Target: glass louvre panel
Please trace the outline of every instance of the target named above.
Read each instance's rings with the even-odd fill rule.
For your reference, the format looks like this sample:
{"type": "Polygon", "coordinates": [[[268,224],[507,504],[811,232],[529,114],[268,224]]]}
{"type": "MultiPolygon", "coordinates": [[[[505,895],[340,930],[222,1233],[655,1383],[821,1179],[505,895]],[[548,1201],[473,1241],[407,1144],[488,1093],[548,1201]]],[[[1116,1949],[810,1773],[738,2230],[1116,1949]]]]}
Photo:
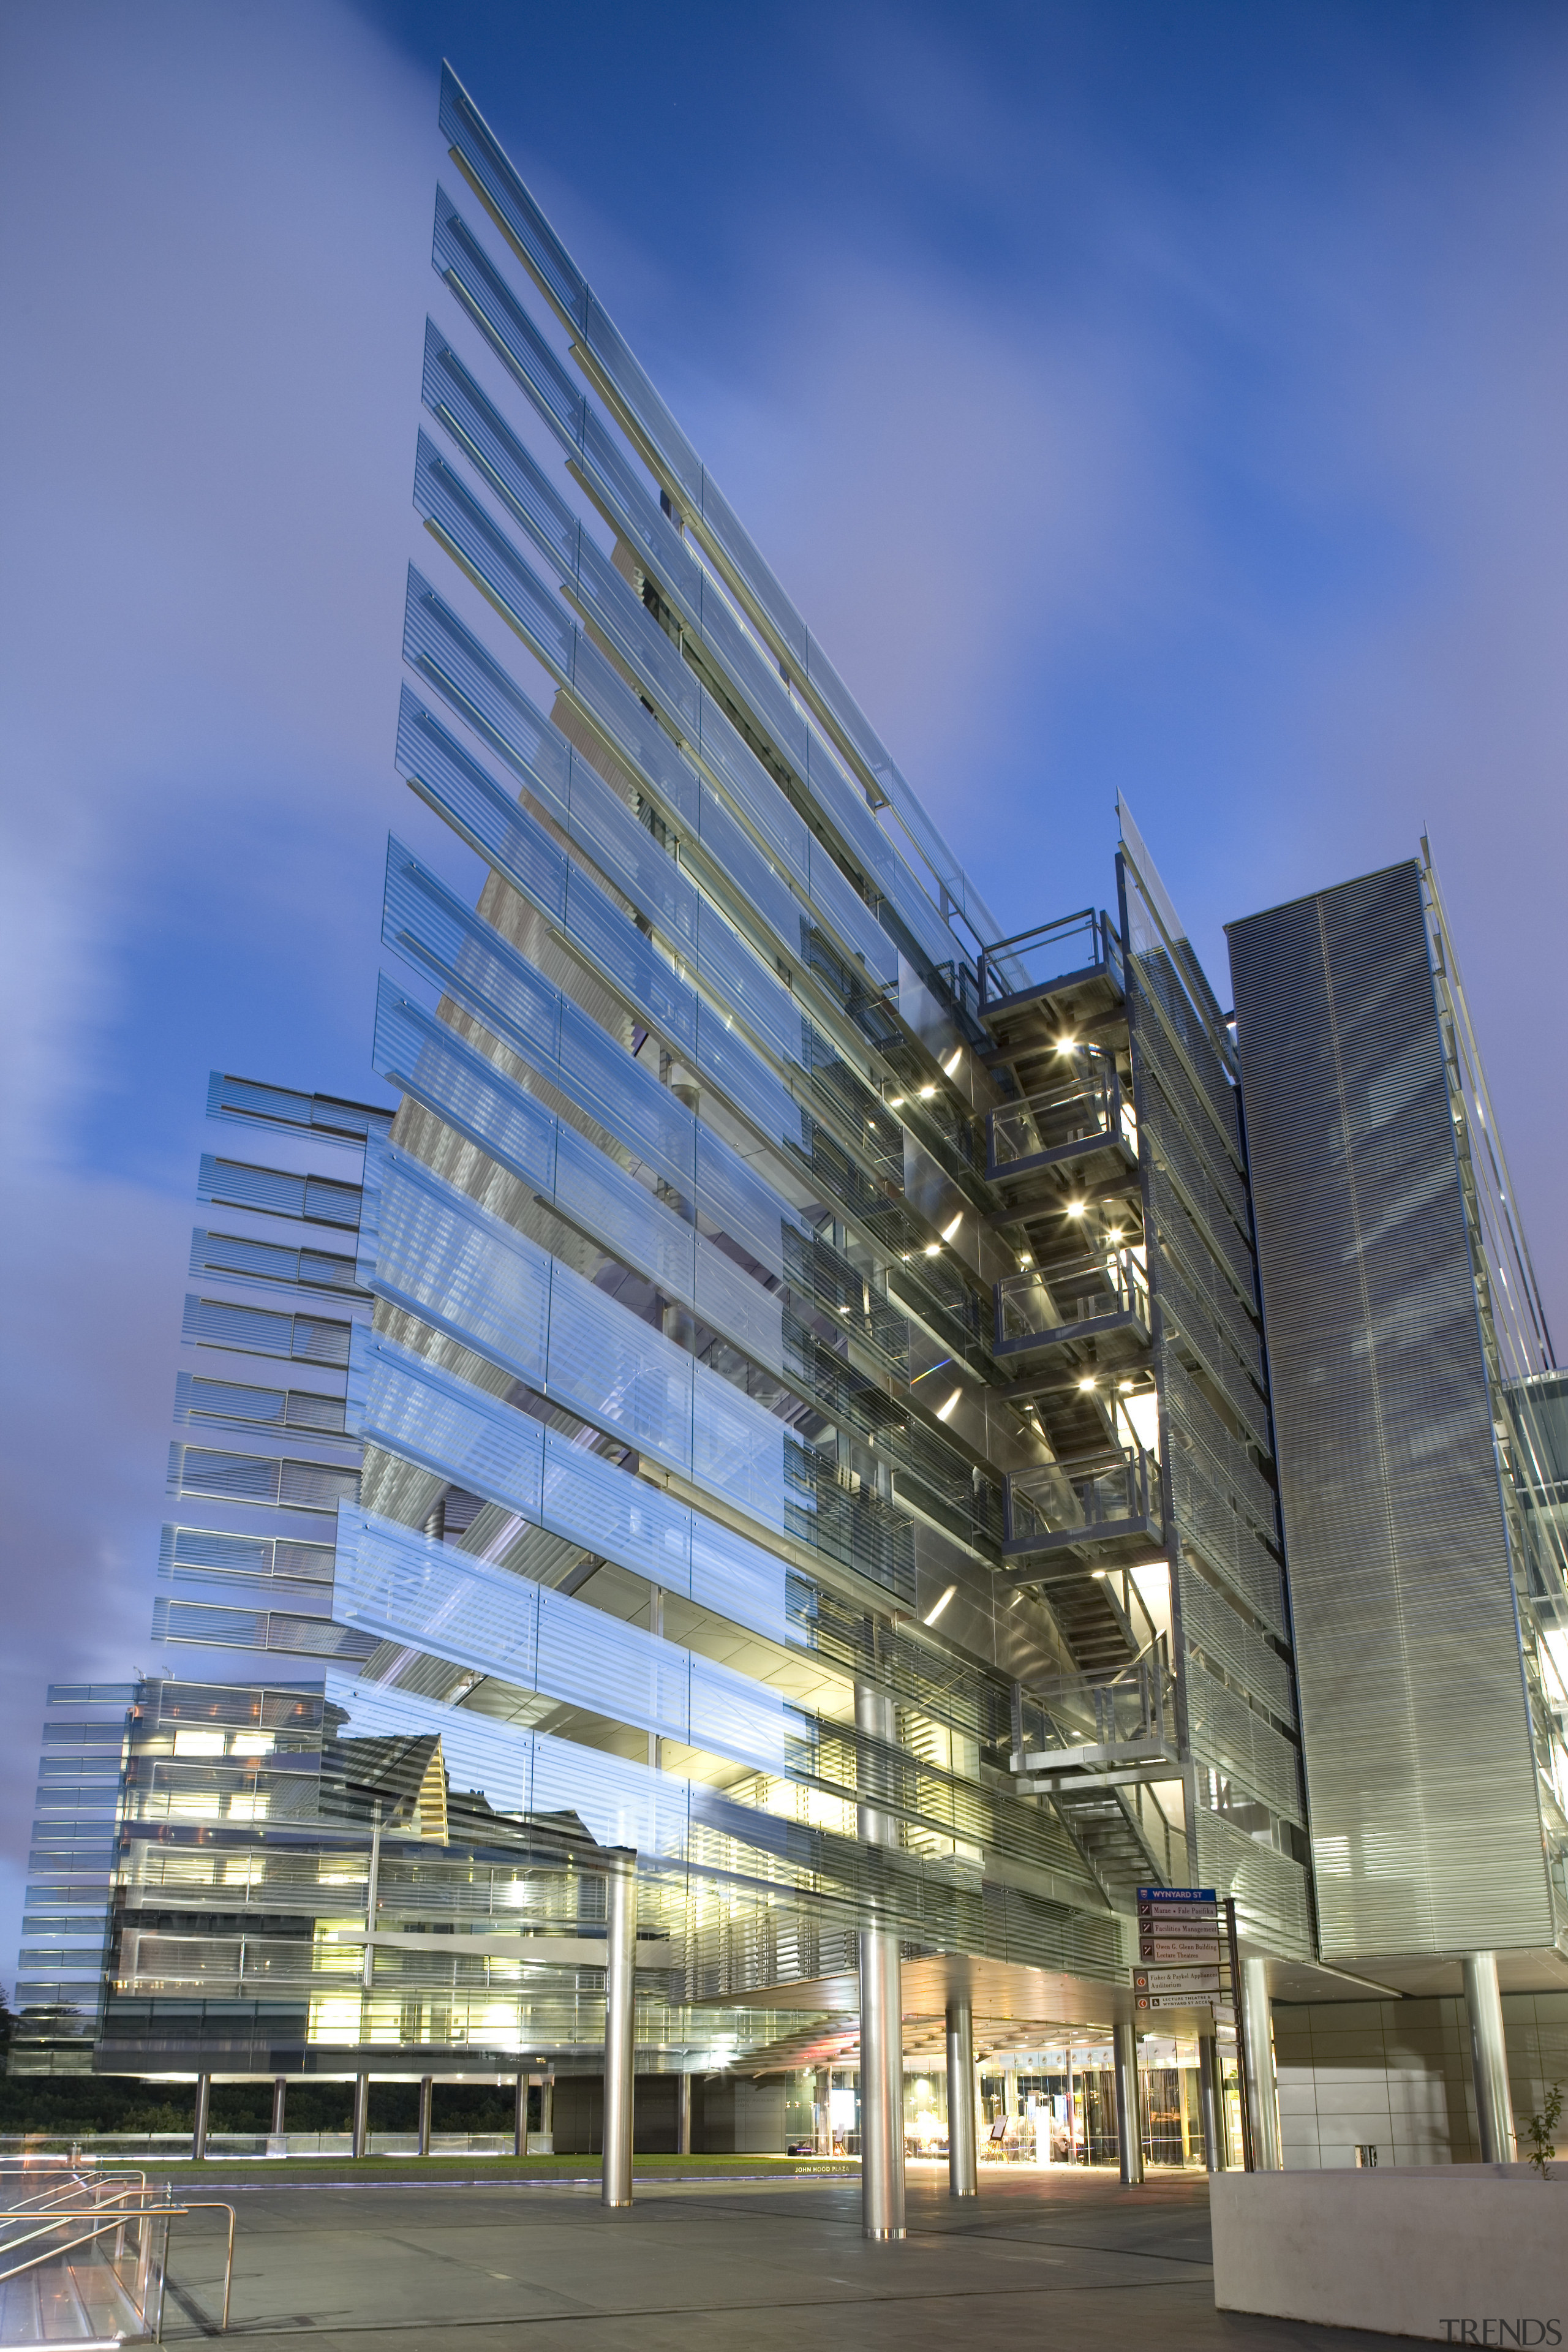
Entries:
{"type": "Polygon", "coordinates": [[[532,1690],[539,1669],[539,1585],[492,1569],[374,1514],[341,1512],[332,1613],[343,1623],[375,1633],[384,1640],[416,1644],[452,1661],[532,1690]]]}
{"type": "Polygon", "coordinates": [[[570,675],[575,626],[558,596],[552,596],[439,454],[434,443],[421,432],[416,457],[415,505],[431,528],[545,664],[565,676],[570,675]]]}
{"type": "Polygon", "coordinates": [[[699,841],[721,872],[733,883],[750,906],[764,918],[788,953],[799,955],[803,922],[811,920],[811,909],[797,898],[711,787],[704,782],[700,784],[699,841]]]}
{"type": "MultiPolygon", "coordinates": [[[[700,975],[713,992],[735,1009],[751,1031],[781,1062],[801,1065],[801,1007],[798,1000],[716,916],[710,916],[702,928],[698,963],[700,975]]],[[[707,1007],[699,1017],[713,1018],[707,1007]]]]}
{"type": "MultiPolygon", "coordinates": [[[[700,1051],[704,1013],[711,1038],[716,1017],[647,938],[584,873],[556,850],[527,814],[512,805],[506,813],[504,837],[499,822],[484,825],[489,839],[458,824],[590,961],[678,1047],[693,1055],[700,1051]]],[[[799,1009],[788,992],[711,910],[697,937],[700,975],[782,1058],[801,1064],[799,1009]]],[[[398,762],[437,807],[458,803],[472,810],[482,794],[493,804],[504,796],[406,688],[399,725],[398,762]]],[[[755,1074],[740,1068],[736,1082],[747,1086],[750,1103],[783,1091],[760,1064],[755,1074]]],[[[419,863],[398,844],[397,854],[415,867],[419,863]]]]}
{"type": "Polygon", "coordinates": [[[685,1741],[690,1737],[690,1658],[676,1645],[579,1601],[545,1590],[539,1597],[539,1686],[542,1692],[609,1716],[618,1721],[685,1741]]]}
{"type": "Polygon", "coordinates": [[[789,1637],[786,1570],[782,1560],[739,1534],[696,1512],[689,1514],[689,1594],[692,1601],[784,1643],[789,1637]]]}
{"type": "Polygon", "coordinates": [[[430,973],[532,1062],[549,1066],[558,1054],[562,1000],[558,992],[485,921],[465,907],[405,851],[394,842],[389,847],[384,920],[384,942],[430,973]]]}
{"type": "Polygon", "coordinates": [[[426,1106],[507,1168],[547,1194],[554,1192],[558,1124],[552,1115],[522,1090],[508,1083],[497,1068],[438,1021],[400,993],[384,975],[379,982],[374,1055],[376,1070],[426,1106]]]}
{"type": "Polygon", "coordinates": [[[785,1367],[782,1302],[711,1244],[700,1241],[696,1254],[696,1284],[693,1303],[700,1318],[726,1336],[758,1363],[781,1373],[785,1367]]]}
{"type": "Polygon", "coordinates": [[[579,522],[450,348],[437,328],[426,319],[422,395],[426,404],[563,576],[574,577],[578,568],[579,522]]]}
{"type": "Polygon", "coordinates": [[[557,1265],[552,1309],[546,1387],[550,1395],[638,1450],[646,1448],[682,1469],[690,1466],[693,1358],[567,1269],[557,1265]]]}
{"type": "Polygon", "coordinates": [[[697,998],[646,934],[615,907],[597,886],[575,866],[570,873],[563,929],[569,939],[629,1001],[643,1010],[670,1043],[689,1053],[694,1049],[700,1013],[697,998]]]}
{"type": "Polygon", "coordinates": [[[160,1571],[176,1567],[191,1567],[228,1574],[264,1577],[271,1573],[272,1546],[270,1539],[248,1538],[164,1525],[161,1549],[160,1571]]]}
{"type": "Polygon", "coordinates": [[[551,1313],[552,1260],[547,1253],[427,1174],[419,1163],[398,1152],[390,1158],[383,1200],[381,1248],[375,1287],[435,1324],[467,1339],[484,1354],[537,1387],[544,1384],[551,1313]]]}
{"type": "Polygon", "coordinates": [[[398,1740],[438,1732],[450,1786],[482,1792],[497,1811],[525,1816],[533,1809],[534,1736],[490,1721],[468,1710],[442,1706],[405,1688],[357,1683],[329,1672],[324,1680],[327,1707],[344,1711],[339,1737],[347,1739],[384,1738],[398,1740]]]}
{"type": "Polygon", "coordinates": [[[295,1360],[342,1367],[348,1361],[353,1324],[326,1322],[297,1315],[293,1319],[292,1355],[295,1360]]]}
{"type": "Polygon", "coordinates": [[[359,1410],[363,1437],[517,1513],[532,1524],[541,1524],[541,1495],[544,1449],[542,1425],[377,1335],[366,1333],[355,1368],[364,1389],[359,1410]]]}
{"type": "Polygon", "coordinates": [[[572,1812],[583,1821],[599,1844],[630,1846],[642,1854],[684,1860],[690,1831],[690,1791],[685,1780],[538,1732],[534,1736],[533,1800],[540,1813],[572,1812]]]}
{"type": "MultiPolygon", "coordinates": [[[[437,687],[447,700],[497,749],[553,813],[568,807],[572,749],[500,665],[411,562],[407,571],[403,651],[407,666],[437,687]]],[[[500,794],[498,814],[510,820],[517,805],[500,794]]]]}
{"type": "Polygon", "coordinates": [[[752,1517],[783,1532],[786,1524],[784,1496],[785,1433],[782,1423],[707,1367],[697,1363],[693,1393],[690,1460],[693,1477],[740,1505],[752,1517]]]}
{"type": "Polygon", "coordinates": [[[752,712],[759,732],[768,739],[803,781],[806,781],[808,734],[805,721],[760,645],[746,632],[731,604],[710,580],[700,573],[691,584],[699,604],[693,617],[699,634],[752,712]]]}
{"type": "Polygon", "coordinates": [[[697,1195],[701,1212],[773,1275],[782,1279],[785,1273],[784,1234],[811,1238],[812,1229],[799,1213],[786,1206],[749,1164],[729,1150],[710,1130],[700,1126],[697,1130],[697,1195]]]}
{"type": "Polygon", "coordinates": [[[570,665],[562,671],[563,680],[630,764],[645,776],[682,830],[699,829],[699,776],[655,718],[629,691],[610,659],[580,630],[575,633],[570,665]]]}
{"type": "MultiPolygon", "coordinates": [[[[553,1431],[545,1435],[541,1524],[546,1528],[676,1593],[690,1591],[693,1529],[705,1525],[687,1507],[553,1431]]],[[[773,1563],[782,1592],[783,1563],[773,1563]]],[[[753,1622],[736,1610],[730,1611],[746,1623],[753,1622]]]]}
{"type": "Polygon", "coordinates": [[[175,1420],[180,1423],[195,1418],[236,1420],[257,1424],[284,1426],[288,1411],[288,1391],[219,1381],[182,1372],[176,1378],[175,1420]]]}
{"type": "Polygon", "coordinates": [[[700,1071],[748,1118],[760,1133],[772,1140],[801,1149],[803,1138],[802,1113],[786,1087],[768,1071],[744,1039],[725,1026],[718,1016],[706,1008],[700,1021],[696,1058],[700,1071]]]}
{"type": "Polygon", "coordinates": [[[376,1068],[513,1171],[524,1177],[576,1224],[682,1303],[696,1307],[713,1326],[776,1371],[784,1369],[781,1307],[761,1285],[751,1280],[640,1183],[571,1129],[558,1129],[555,1119],[435,1018],[400,995],[384,977],[378,995],[376,1068]]]}
{"type": "Polygon", "coordinates": [[[537,404],[572,446],[581,446],[587,406],[557,358],[439,184],[437,193],[432,262],[437,273],[463,298],[537,404]]]}
{"type": "Polygon", "coordinates": [[[278,1498],[280,1465],[278,1461],[175,1444],[170,1450],[169,1485],[173,1491],[257,1503],[275,1503],[278,1498]]]}
{"type": "Polygon", "coordinates": [[[698,1122],[651,1070],[645,1069],[570,999],[561,999],[558,1081],[566,1094],[633,1151],[650,1163],[689,1198],[693,1189],[698,1122]]]}
{"type": "Polygon", "coordinates": [[[744,1536],[721,1526],[613,1464],[381,1337],[366,1332],[363,1343],[363,1434],[566,1539],[778,1641],[786,1638],[786,1570],[784,1561],[744,1536]]]}
{"type": "Polygon", "coordinates": [[[563,1212],[630,1265],[644,1273],[672,1296],[688,1304],[695,1302],[697,1233],[643,1186],[570,1128],[561,1132],[558,1149],[555,1194],[563,1212]]]}
{"type": "MultiPolygon", "coordinates": [[[[468,805],[498,797],[495,783],[405,687],[401,694],[396,757],[406,774],[426,783],[431,793],[468,805]]],[[[565,923],[569,860],[519,804],[508,808],[507,870],[517,884],[559,927],[565,923]]]]}
{"type": "Polygon", "coordinates": [[[774,1692],[695,1654],[690,1657],[689,1735],[692,1745],[767,1769],[783,1770],[786,1767],[792,1730],[798,1740],[800,1723],[774,1692]]]}

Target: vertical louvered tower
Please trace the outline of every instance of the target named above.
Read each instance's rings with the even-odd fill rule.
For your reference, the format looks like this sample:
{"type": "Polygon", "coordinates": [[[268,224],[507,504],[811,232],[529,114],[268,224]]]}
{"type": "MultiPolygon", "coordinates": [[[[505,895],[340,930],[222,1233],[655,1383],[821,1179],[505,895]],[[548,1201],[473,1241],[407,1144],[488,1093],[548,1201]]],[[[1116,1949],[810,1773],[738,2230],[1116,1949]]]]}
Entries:
{"type": "Polygon", "coordinates": [[[1504,1990],[1561,1985],[1568,1944],[1563,1630],[1565,1620],[1560,1378],[1511,1192],[1435,876],[1424,856],[1229,927],[1247,1137],[1270,1354],[1322,1953],[1397,1989],[1446,1984],[1432,1961],[1495,1952],[1504,1990]]]}

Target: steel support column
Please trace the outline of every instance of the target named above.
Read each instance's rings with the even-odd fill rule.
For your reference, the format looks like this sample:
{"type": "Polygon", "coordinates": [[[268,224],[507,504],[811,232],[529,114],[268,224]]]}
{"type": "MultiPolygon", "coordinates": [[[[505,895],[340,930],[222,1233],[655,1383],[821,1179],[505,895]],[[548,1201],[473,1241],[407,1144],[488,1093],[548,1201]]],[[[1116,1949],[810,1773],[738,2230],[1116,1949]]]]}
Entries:
{"type": "Polygon", "coordinates": [[[972,2003],[967,1999],[949,2000],[946,2008],[947,2105],[949,2153],[950,2197],[956,2199],[975,2197],[978,2188],[972,2003]]]}
{"type": "Polygon", "coordinates": [[[634,1850],[617,1849],[609,1854],[606,1882],[608,1935],[605,1976],[605,2032],[603,2116],[603,2204],[614,2210],[632,2204],[635,2063],[635,1970],[637,1905],[637,1857],[634,1850]]]}
{"type": "Polygon", "coordinates": [[[1142,2113],[1138,2068],[1137,2034],[1132,2021],[1120,2022],[1115,2026],[1115,2087],[1121,2177],[1125,2187],[1141,2186],[1143,2180],[1142,2113]]]}
{"type": "Polygon", "coordinates": [[[197,2075],[192,2141],[192,2160],[202,2160],[206,2157],[210,2105],[211,2076],[205,2073],[197,2075]]]}
{"type": "Polygon", "coordinates": [[[689,2157],[692,2152],[692,2118],[693,2078],[689,2073],[683,2071],[678,2078],[678,2154],[689,2157]]]}
{"type": "Polygon", "coordinates": [[[434,2078],[427,2076],[420,2079],[419,2088],[417,2155],[427,2158],[431,2151],[433,2096],[434,2078]]]}
{"type": "Polygon", "coordinates": [[[1481,2162],[1508,2163],[1516,2160],[1515,2127],[1508,2077],[1506,2048],[1495,1952],[1484,1951],[1466,1955],[1463,1962],[1464,1990],[1468,2023],[1481,2162]]]}
{"type": "Polygon", "coordinates": [[[1266,1958],[1260,1954],[1243,1955],[1240,1964],[1241,2023],[1244,2036],[1246,2092],[1251,2129],[1251,2165],[1257,2170],[1282,2169],[1281,2143],[1266,1958]]]}
{"type": "Polygon", "coordinates": [[[355,2076],[352,2133],[352,2155],[355,2159],[366,2157],[368,2147],[368,2097],[370,2079],[368,2074],[362,2073],[355,2076]]]}
{"type": "Polygon", "coordinates": [[[527,2125],[529,2096],[529,2076],[521,2071],[516,2078],[514,2112],[513,2155],[519,2158],[526,2156],[528,2134],[527,2125]]]}
{"type": "Polygon", "coordinates": [[[1198,2068],[1206,2168],[1211,2174],[1227,2168],[1228,2156],[1223,2119],[1223,2089],[1215,2039],[1211,2033],[1198,2037],[1198,2068]]]}
{"type": "MultiPolygon", "coordinates": [[[[895,1925],[880,1925],[873,1916],[859,1936],[860,2115],[863,2235],[877,2242],[905,2238],[905,2205],[900,1942],[895,1925]]],[[[870,1684],[856,1684],[856,1726],[859,1731],[889,1747],[897,1744],[897,1711],[893,1696],[870,1684]]],[[[871,1801],[858,1807],[858,1832],[864,1843],[892,1848],[900,1843],[900,1819],[871,1801]]],[[[868,1764],[865,1785],[873,1799],[884,1792],[874,1759],[868,1764]]]]}

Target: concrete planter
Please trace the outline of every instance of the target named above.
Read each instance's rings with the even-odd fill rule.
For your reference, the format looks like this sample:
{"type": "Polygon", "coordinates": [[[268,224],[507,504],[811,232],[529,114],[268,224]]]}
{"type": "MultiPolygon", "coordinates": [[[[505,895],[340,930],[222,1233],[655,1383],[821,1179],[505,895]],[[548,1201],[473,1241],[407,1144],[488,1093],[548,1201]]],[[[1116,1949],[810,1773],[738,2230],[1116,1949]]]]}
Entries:
{"type": "Polygon", "coordinates": [[[1464,2166],[1218,2175],[1211,2180],[1215,2301],[1221,2308],[1459,2344],[1545,2347],[1568,2345],[1568,2165],[1543,2184],[1527,2166],[1464,2166]]]}

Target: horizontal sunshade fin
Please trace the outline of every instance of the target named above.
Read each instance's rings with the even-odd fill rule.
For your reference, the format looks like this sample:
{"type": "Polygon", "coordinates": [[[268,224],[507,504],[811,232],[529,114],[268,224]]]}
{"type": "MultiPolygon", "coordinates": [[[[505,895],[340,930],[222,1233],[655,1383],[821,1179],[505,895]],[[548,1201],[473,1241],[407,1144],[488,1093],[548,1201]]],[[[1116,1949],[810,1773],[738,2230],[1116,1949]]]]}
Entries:
{"type": "Polygon", "coordinates": [[[803,1738],[805,1727],[775,1693],[748,1678],[562,1592],[548,1589],[375,1515],[347,1508],[340,1513],[334,1615],[384,1640],[412,1644],[475,1671],[761,1769],[784,1769],[791,1730],[803,1738]]]}
{"type": "Polygon", "coordinates": [[[310,1174],[301,1175],[202,1154],[198,1194],[202,1200],[254,1209],[261,1213],[354,1229],[360,1223],[361,1187],[310,1174]]]}
{"type": "Polygon", "coordinates": [[[775,1640],[786,1639],[785,1566],[778,1557],[582,1446],[379,1335],[365,1333],[357,1354],[354,1384],[363,1436],[517,1514],[519,1521],[564,1538],[775,1640]]]}
{"type": "Polygon", "coordinates": [[[745,1352],[777,1373],[784,1370],[782,1304],[636,1178],[552,1115],[439,1021],[402,995],[384,977],[378,998],[375,1059],[377,1070],[556,1205],[572,1222],[671,1297],[691,1307],[745,1352]]]}
{"type": "Polygon", "coordinates": [[[389,1154],[375,1288],[382,1294],[629,1446],[648,1454],[780,1533],[785,1526],[786,1431],[774,1416],[611,1297],[399,1151],[389,1154]]]}
{"type": "Polygon", "coordinates": [[[823,710],[883,793],[890,799],[930,867],[982,940],[998,938],[1001,929],[804,622],[544,217],[457,77],[443,66],[441,129],[561,315],[571,325],[600,381],[612,389],[624,421],[675,486],[745,599],[807,679],[823,710]]]}

